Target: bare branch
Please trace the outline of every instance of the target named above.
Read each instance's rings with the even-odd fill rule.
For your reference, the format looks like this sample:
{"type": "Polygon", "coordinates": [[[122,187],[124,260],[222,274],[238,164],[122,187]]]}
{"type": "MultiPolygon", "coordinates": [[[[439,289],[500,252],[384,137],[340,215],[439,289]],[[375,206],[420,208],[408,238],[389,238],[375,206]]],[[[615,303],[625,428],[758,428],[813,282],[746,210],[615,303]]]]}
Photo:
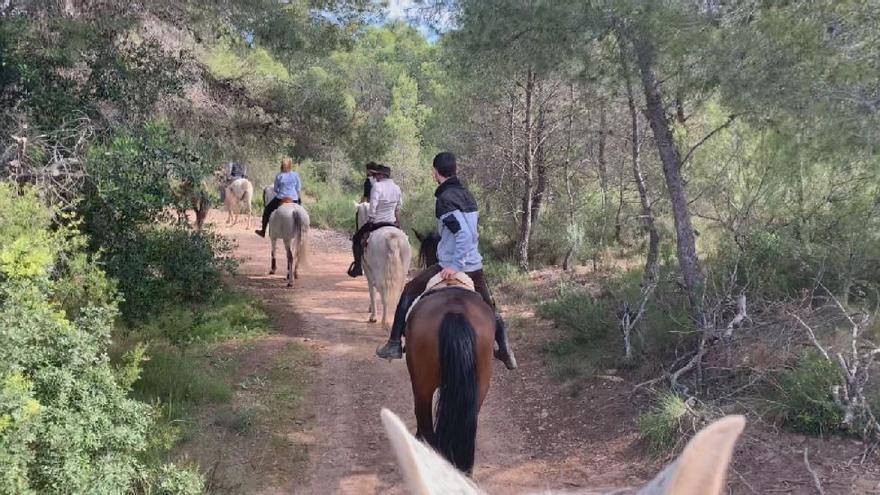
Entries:
{"type": "Polygon", "coordinates": [[[737,116],[736,114],[731,114],[726,122],[709,133],[704,137],[688,151],[684,157],[681,162],[681,166],[684,166],[695,151],[712,137],[719,132],[727,128],[733,123],[737,116]]]}

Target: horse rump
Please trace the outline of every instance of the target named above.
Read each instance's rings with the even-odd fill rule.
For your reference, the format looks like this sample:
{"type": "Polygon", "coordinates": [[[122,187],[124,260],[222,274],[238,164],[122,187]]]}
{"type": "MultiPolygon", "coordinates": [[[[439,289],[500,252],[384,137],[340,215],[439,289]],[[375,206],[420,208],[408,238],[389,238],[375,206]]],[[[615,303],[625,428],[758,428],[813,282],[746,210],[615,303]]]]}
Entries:
{"type": "Polygon", "coordinates": [[[473,470],[477,421],[477,398],[475,332],[463,314],[450,312],[446,314],[441,322],[439,340],[441,379],[437,404],[435,429],[436,449],[458,469],[468,474],[473,470]]]}

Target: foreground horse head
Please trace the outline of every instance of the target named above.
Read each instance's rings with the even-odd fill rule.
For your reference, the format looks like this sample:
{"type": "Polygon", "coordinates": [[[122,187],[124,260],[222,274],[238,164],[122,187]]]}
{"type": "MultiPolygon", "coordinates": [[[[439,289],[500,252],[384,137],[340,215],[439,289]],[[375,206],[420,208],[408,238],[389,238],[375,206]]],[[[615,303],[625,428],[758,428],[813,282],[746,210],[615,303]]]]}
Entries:
{"type": "MultiPolygon", "coordinates": [[[[724,487],[727,469],[731,459],[735,443],[745,425],[745,419],[741,416],[728,416],[713,423],[702,430],[690,441],[680,456],[637,493],[641,495],[720,495],[724,487]]],[[[442,458],[433,450],[413,437],[399,418],[389,410],[383,409],[381,413],[382,421],[401,470],[407,487],[411,494],[425,495],[444,494],[480,494],[485,493],[442,458]]],[[[608,493],[622,493],[617,490],[608,493]]],[[[586,492],[568,492],[573,494],[586,492]]]]}
{"type": "Polygon", "coordinates": [[[308,254],[308,237],[310,226],[310,221],[308,213],[302,206],[295,203],[288,203],[280,206],[271,216],[267,228],[267,235],[271,241],[271,265],[270,274],[274,274],[276,270],[276,244],[278,239],[282,239],[285,247],[287,258],[287,287],[292,287],[294,279],[298,278],[298,267],[306,262],[308,254]]]}
{"type": "Polygon", "coordinates": [[[253,186],[251,182],[243,178],[239,178],[228,184],[225,189],[224,202],[228,212],[227,223],[236,224],[242,209],[246,206],[247,210],[247,227],[250,228],[252,209],[253,186]]]}

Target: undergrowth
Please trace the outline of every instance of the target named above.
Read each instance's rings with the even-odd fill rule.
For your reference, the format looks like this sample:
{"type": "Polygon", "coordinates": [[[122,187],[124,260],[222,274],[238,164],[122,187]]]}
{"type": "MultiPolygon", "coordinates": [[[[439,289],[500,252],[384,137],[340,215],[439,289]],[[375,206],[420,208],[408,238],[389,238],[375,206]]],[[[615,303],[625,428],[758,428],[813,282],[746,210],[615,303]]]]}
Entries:
{"type": "Polygon", "coordinates": [[[680,396],[671,392],[665,392],[659,396],[654,406],[648,411],[639,416],[637,423],[642,438],[647,442],[650,449],[655,455],[665,455],[677,449],[695,430],[695,417],[684,399],[680,396]]]}

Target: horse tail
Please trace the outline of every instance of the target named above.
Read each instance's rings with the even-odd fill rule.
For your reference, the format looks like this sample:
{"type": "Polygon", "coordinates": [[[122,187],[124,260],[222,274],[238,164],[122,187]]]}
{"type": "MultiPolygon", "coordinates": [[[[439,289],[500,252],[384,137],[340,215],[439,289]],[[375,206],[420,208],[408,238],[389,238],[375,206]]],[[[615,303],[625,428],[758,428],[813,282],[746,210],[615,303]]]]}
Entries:
{"type": "Polygon", "coordinates": [[[383,279],[385,284],[386,304],[387,307],[396,308],[405,282],[407,268],[405,259],[409,254],[407,249],[401,249],[408,247],[408,242],[401,233],[393,230],[386,237],[387,252],[386,257],[386,261],[384,265],[385,271],[383,279]]]}
{"type": "Polygon", "coordinates": [[[308,241],[310,225],[310,220],[307,212],[303,207],[298,206],[292,215],[294,224],[294,228],[293,232],[296,238],[299,263],[303,265],[307,264],[309,253],[308,247],[309,243],[308,241]]]}
{"type": "Polygon", "coordinates": [[[242,193],[240,199],[240,200],[249,204],[251,203],[253,192],[253,187],[251,183],[245,179],[242,193]]]}
{"type": "Polygon", "coordinates": [[[475,332],[462,313],[449,312],[445,314],[441,323],[439,335],[439,344],[441,375],[435,427],[436,449],[458,469],[466,473],[470,473],[474,465],[475,442],[477,423],[477,398],[475,332]]]}

